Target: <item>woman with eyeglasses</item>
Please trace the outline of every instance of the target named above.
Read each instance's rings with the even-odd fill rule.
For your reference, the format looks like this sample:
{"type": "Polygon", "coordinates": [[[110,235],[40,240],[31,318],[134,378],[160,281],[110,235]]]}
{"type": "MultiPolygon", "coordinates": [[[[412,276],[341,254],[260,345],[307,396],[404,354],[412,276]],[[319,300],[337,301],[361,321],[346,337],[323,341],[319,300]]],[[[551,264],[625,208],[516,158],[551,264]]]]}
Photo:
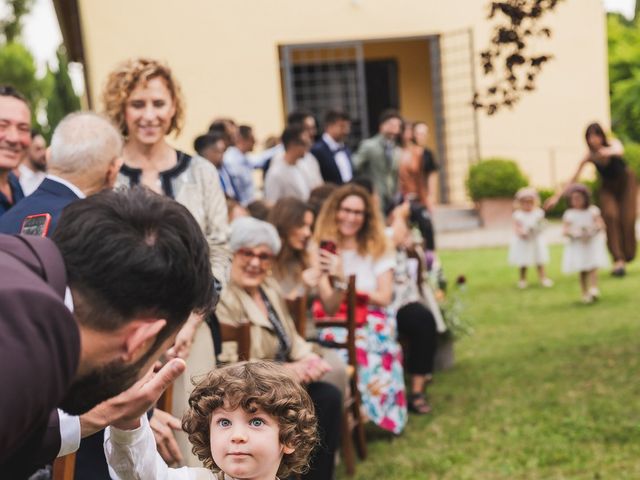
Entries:
{"type": "MultiPolygon", "coordinates": [[[[407,421],[407,409],[402,362],[402,352],[397,340],[397,331],[394,313],[389,308],[393,295],[393,271],[395,264],[395,252],[385,235],[382,219],[369,194],[362,186],[347,184],[334,191],[321,209],[315,227],[314,240],[320,247],[317,251],[319,264],[323,270],[330,273],[320,279],[318,290],[326,312],[332,314],[341,306],[335,299],[335,290],[345,289],[347,276],[356,275],[356,290],[368,296],[366,322],[356,329],[356,352],[358,360],[358,385],[366,416],[377,425],[396,434],[401,433],[407,421]],[[329,241],[337,246],[335,253],[323,248],[329,241]]],[[[320,341],[343,341],[347,331],[343,328],[325,328],[320,330],[320,341]]]]}
{"type": "Polygon", "coordinates": [[[274,257],[280,252],[281,242],[274,225],[251,217],[241,217],[231,224],[230,247],[233,254],[229,282],[222,291],[216,313],[221,324],[236,327],[243,323],[250,322],[250,359],[271,360],[283,363],[295,378],[305,385],[314,403],[319,423],[322,447],[317,450],[311,464],[311,470],[302,478],[309,479],[333,479],[335,453],[338,445],[342,407],[342,396],[339,389],[326,380],[332,366],[314,351],[315,346],[306,341],[298,334],[293,320],[290,315],[278,284],[271,274],[274,257]]]}

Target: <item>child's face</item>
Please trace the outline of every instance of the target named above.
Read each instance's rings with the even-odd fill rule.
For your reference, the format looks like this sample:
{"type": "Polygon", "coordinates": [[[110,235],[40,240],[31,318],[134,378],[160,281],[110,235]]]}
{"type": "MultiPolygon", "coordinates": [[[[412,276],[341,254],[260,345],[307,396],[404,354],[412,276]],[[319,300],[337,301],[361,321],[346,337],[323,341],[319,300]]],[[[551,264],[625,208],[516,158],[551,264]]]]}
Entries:
{"type": "Polygon", "coordinates": [[[569,201],[571,208],[578,209],[582,209],[586,208],[585,200],[584,195],[579,192],[572,192],[570,196],[569,201]]]}
{"type": "Polygon", "coordinates": [[[533,210],[534,206],[534,201],[533,199],[529,197],[524,197],[520,202],[521,207],[523,211],[529,212],[533,210]]]}
{"type": "Polygon", "coordinates": [[[284,454],[291,454],[295,449],[281,444],[279,440],[279,426],[276,418],[266,413],[260,408],[254,413],[249,413],[239,407],[231,411],[220,408],[216,409],[212,415],[210,430],[210,440],[212,457],[216,464],[227,474],[235,478],[258,480],[274,480],[284,454]]]}

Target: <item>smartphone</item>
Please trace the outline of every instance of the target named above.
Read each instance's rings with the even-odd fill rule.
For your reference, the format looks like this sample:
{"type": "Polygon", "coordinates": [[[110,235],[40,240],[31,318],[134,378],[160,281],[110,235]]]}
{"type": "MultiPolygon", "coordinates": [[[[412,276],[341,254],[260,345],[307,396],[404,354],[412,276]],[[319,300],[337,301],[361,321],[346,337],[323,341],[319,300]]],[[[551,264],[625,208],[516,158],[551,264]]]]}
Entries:
{"type": "Polygon", "coordinates": [[[333,254],[337,254],[337,246],[335,242],[330,240],[321,240],[319,245],[320,249],[327,251],[333,254]]]}
{"type": "Polygon", "coordinates": [[[37,236],[46,237],[48,232],[51,220],[51,215],[47,213],[38,214],[27,216],[24,220],[21,227],[20,233],[27,235],[33,235],[37,236]]]}

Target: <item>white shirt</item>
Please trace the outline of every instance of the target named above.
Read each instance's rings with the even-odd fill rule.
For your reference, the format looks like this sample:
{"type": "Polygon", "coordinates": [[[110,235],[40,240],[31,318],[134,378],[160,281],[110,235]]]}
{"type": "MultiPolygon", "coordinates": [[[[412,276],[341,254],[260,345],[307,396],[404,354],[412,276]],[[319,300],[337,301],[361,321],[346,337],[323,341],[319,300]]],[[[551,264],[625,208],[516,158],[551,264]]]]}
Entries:
{"type": "MultiPolygon", "coordinates": [[[[203,468],[186,467],[178,468],[169,468],[157,451],[155,440],[145,414],[141,418],[141,426],[135,430],[125,431],[112,427],[108,427],[105,432],[105,439],[104,448],[111,478],[115,480],[133,479],[140,480],[214,480],[218,477],[210,470],[203,468]]],[[[224,480],[233,480],[230,476],[224,475],[224,480]]]]}
{"type": "Polygon", "coordinates": [[[68,188],[81,199],[87,198],[83,191],[79,189],[76,185],[60,177],[51,174],[47,174],[46,177],[48,179],[62,184],[68,188]]]}
{"type": "Polygon", "coordinates": [[[311,190],[302,171],[298,166],[299,160],[295,165],[291,165],[283,161],[275,165],[272,164],[267,172],[264,183],[265,197],[266,201],[273,203],[284,197],[294,197],[307,202],[311,190]]]}
{"type": "Polygon", "coordinates": [[[327,133],[323,133],[322,139],[334,154],[334,159],[339,170],[342,179],[345,184],[353,178],[353,171],[351,163],[347,154],[344,149],[344,145],[337,142],[327,133]]]}
{"type": "Polygon", "coordinates": [[[27,196],[34,192],[42,182],[46,176],[45,172],[39,171],[33,171],[23,163],[18,166],[19,174],[19,182],[25,196],[27,196]]]}
{"type": "MultiPolygon", "coordinates": [[[[70,415],[58,408],[60,433],[61,437],[61,446],[57,456],[59,457],[67,455],[78,450],[81,439],[81,428],[79,416],[70,415]]],[[[74,309],[73,300],[70,289],[66,286],[64,302],[68,309],[73,313],[74,309]]],[[[80,195],[84,196],[84,194],[80,191],[80,195]]]]}
{"type": "MultiPolygon", "coordinates": [[[[306,184],[309,191],[310,191],[324,183],[317,159],[308,151],[302,158],[297,161],[296,167],[300,172],[306,184]]],[[[284,148],[280,151],[275,153],[272,158],[269,170],[275,166],[286,164],[284,157],[284,148]]]]}
{"type": "Polygon", "coordinates": [[[344,272],[347,277],[356,274],[356,288],[359,292],[370,293],[376,291],[377,287],[377,277],[385,272],[394,268],[396,263],[394,252],[382,256],[375,261],[371,255],[362,256],[355,250],[347,250],[341,249],[341,255],[343,263],[344,272]]]}

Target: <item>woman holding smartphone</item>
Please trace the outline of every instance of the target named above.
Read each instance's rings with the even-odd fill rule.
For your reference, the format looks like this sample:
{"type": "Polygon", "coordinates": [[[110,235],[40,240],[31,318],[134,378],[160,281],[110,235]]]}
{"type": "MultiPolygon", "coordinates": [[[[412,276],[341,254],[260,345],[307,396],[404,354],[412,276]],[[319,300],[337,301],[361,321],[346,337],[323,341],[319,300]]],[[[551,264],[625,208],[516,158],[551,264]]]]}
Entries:
{"type": "MultiPolygon", "coordinates": [[[[314,235],[316,243],[325,247],[318,250],[318,263],[323,271],[331,273],[320,278],[318,289],[319,295],[327,312],[333,314],[341,303],[336,301],[335,291],[346,288],[345,279],[354,273],[358,292],[367,294],[368,300],[366,322],[356,330],[356,349],[358,360],[358,381],[366,416],[377,425],[396,434],[401,433],[407,421],[407,406],[404,385],[401,348],[396,340],[397,334],[394,313],[388,308],[392,301],[393,291],[393,269],[395,265],[394,250],[385,237],[382,220],[367,191],[360,186],[349,184],[339,188],[328,198],[319,214],[314,235]],[[332,253],[332,244],[327,242],[335,242],[336,253],[332,253]]],[[[320,333],[320,340],[344,340],[345,329],[324,328],[320,333]]]]}

